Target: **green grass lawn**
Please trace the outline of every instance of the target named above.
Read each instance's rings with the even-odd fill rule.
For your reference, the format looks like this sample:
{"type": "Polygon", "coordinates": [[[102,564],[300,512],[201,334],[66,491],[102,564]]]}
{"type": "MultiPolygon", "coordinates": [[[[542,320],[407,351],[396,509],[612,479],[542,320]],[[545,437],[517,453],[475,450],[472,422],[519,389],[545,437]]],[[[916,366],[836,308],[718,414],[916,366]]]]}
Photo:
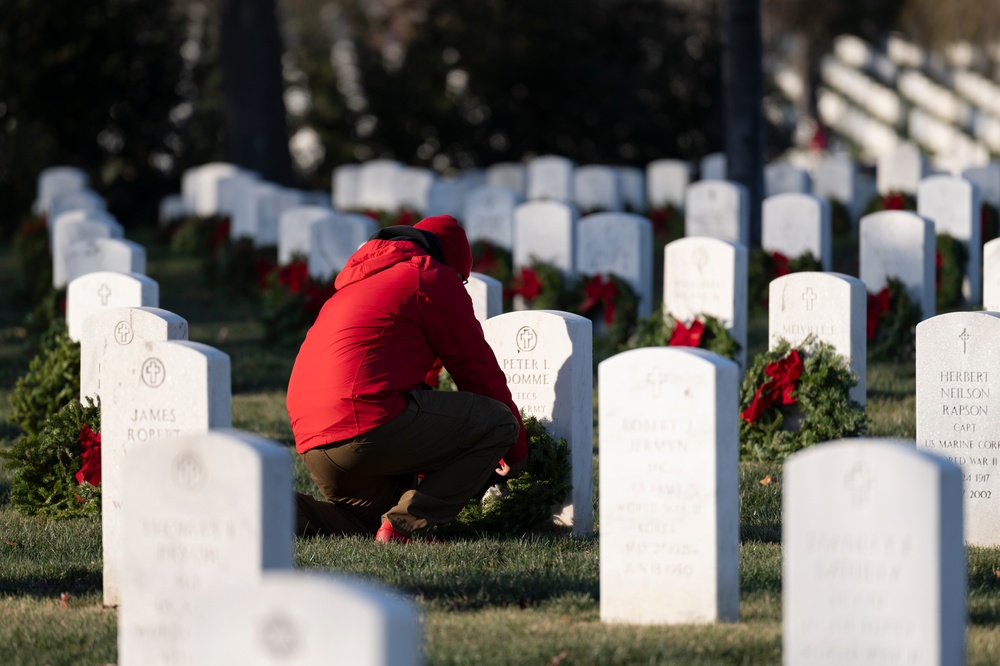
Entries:
{"type": "MultiPolygon", "coordinates": [[[[741,622],[698,626],[645,627],[601,624],[599,617],[599,544],[597,538],[577,540],[545,532],[516,539],[488,538],[384,547],[366,539],[346,538],[297,541],[294,562],[301,569],[349,572],[393,585],[415,601],[423,611],[424,653],[431,664],[777,664],[781,656],[781,467],[775,464],[743,463],[740,470],[741,524],[741,622]]],[[[88,519],[57,521],[22,516],[8,503],[9,473],[0,472],[0,664],[106,664],[116,662],[116,611],[101,607],[101,542],[99,521],[88,519]]],[[[284,408],[284,388],[296,350],[264,348],[253,304],[216,295],[202,285],[196,260],[174,256],[148,232],[129,235],[148,247],[150,276],[160,282],[161,306],[189,319],[191,339],[218,347],[232,356],[234,426],[290,445],[292,439],[284,408]]],[[[968,663],[1000,664],[1000,549],[969,549],[969,598],[968,663]]],[[[914,367],[874,363],[868,369],[870,436],[914,438],[914,367]]],[[[18,432],[9,422],[8,395],[29,361],[21,351],[23,311],[5,290],[0,296],[0,445],[9,446],[18,432]]],[[[766,318],[758,315],[750,323],[750,354],[763,350],[766,338],[766,318]]],[[[10,249],[0,249],[0,284],[12,285],[18,276],[10,249]]],[[[300,463],[295,464],[298,488],[311,491],[311,484],[300,463]]]]}

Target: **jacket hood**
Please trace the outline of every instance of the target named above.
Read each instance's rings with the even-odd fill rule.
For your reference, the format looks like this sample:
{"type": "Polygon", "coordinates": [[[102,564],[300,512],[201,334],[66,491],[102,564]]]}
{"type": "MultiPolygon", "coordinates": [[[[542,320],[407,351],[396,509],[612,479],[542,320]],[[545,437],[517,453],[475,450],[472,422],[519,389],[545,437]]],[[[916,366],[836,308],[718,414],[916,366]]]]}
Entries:
{"type": "Polygon", "coordinates": [[[368,241],[352,255],[335,280],[335,288],[339,290],[389,268],[399,263],[405,262],[415,257],[430,256],[427,250],[412,239],[404,239],[412,242],[402,242],[377,238],[368,241]]]}

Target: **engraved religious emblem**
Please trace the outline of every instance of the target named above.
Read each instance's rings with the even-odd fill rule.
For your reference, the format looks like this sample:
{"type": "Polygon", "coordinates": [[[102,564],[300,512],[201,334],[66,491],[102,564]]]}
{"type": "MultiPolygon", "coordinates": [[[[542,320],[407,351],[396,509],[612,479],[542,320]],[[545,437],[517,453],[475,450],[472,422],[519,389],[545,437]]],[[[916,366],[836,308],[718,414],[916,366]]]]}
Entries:
{"type": "Polygon", "coordinates": [[[516,334],[516,344],[519,350],[525,352],[531,352],[536,346],[538,337],[536,332],[530,326],[522,326],[516,334]]]}
{"type": "Polygon", "coordinates": [[[851,500],[855,507],[860,507],[866,504],[870,497],[873,481],[860,462],[856,462],[844,477],[844,482],[851,495],[851,500]]]}
{"type": "Polygon", "coordinates": [[[291,657],[297,652],[300,641],[300,637],[293,620],[286,615],[278,613],[273,613],[265,618],[260,627],[259,636],[264,649],[267,654],[276,659],[287,659],[291,657]]]}
{"type": "Polygon", "coordinates": [[[111,294],[111,290],[106,283],[105,283],[100,286],[98,293],[99,298],[100,297],[102,306],[107,306],[109,298],[111,294]]]}
{"type": "Polygon", "coordinates": [[[199,457],[194,453],[190,451],[183,451],[174,461],[172,471],[172,478],[176,487],[185,491],[192,491],[200,489],[204,483],[206,476],[203,465],[199,457]]]}
{"type": "Polygon", "coordinates": [[[669,376],[658,366],[654,366],[646,376],[646,384],[652,388],[652,395],[654,399],[662,398],[664,387],[668,382],[669,376]]]}
{"type": "Polygon", "coordinates": [[[695,266],[700,274],[708,261],[707,252],[703,249],[698,249],[694,254],[694,260],[695,266]]]}
{"type": "Polygon", "coordinates": [[[152,388],[157,388],[165,381],[165,368],[162,362],[154,356],[145,360],[141,368],[140,376],[143,383],[152,388]]]}
{"type": "Polygon", "coordinates": [[[964,327],[962,333],[958,337],[963,343],[963,354],[967,353],[967,342],[971,336],[964,327]]]}
{"type": "Polygon", "coordinates": [[[134,339],[134,332],[132,327],[128,321],[119,321],[116,325],[114,331],[114,337],[117,343],[121,345],[127,345],[134,339]]]}
{"type": "Polygon", "coordinates": [[[803,303],[804,301],[806,311],[812,311],[816,300],[818,297],[814,290],[810,287],[806,287],[808,288],[803,292],[802,297],[803,303]]]}

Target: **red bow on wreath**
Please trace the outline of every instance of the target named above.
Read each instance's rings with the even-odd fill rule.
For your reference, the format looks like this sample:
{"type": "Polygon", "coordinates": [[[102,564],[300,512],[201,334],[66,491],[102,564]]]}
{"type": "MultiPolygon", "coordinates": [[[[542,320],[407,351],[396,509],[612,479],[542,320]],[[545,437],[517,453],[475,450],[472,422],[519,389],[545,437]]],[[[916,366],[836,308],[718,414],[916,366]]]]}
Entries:
{"type": "Polygon", "coordinates": [[[700,347],[705,328],[704,323],[698,320],[694,320],[690,327],[686,327],[683,322],[677,320],[675,328],[667,345],[671,346],[700,347]]]}
{"type": "Polygon", "coordinates": [[[483,273],[489,275],[495,274],[499,267],[494,248],[492,244],[485,244],[474,262],[477,272],[483,273]]]}
{"type": "Polygon", "coordinates": [[[902,193],[896,192],[891,192],[884,196],[883,202],[884,210],[901,210],[905,208],[906,203],[902,193]]]}
{"type": "Polygon", "coordinates": [[[278,269],[278,283],[287,288],[292,294],[298,294],[303,291],[310,280],[307,263],[300,260],[296,260],[278,269]]]}
{"type": "Polygon", "coordinates": [[[510,288],[504,296],[510,296],[519,295],[529,302],[534,300],[541,292],[543,286],[535,271],[528,267],[524,267],[516,277],[512,280],[510,288]]]}
{"type": "Polygon", "coordinates": [[[797,350],[793,349],[786,357],[778,361],[769,363],[765,369],[765,374],[771,378],[758,389],[750,406],[741,414],[741,418],[746,421],[752,423],[756,421],[766,409],[776,403],[783,405],[795,404],[796,400],[792,394],[803,369],[803,364],[797,350]]]}
{"type": "Polygon", "coordinates": [[[605,281],[602,275],[597,274],[584,285],[585,300],[580,307],[581,314],[586,314],[599,305],[603,305],[605,325],[612,326],[615,314],[615,300],[618,294],[616,284],[610,279],[605,281]]]}
{"type": "Polygon", "coordinates": [[[771,254],[774,264],[774,276],[775,278],[784,276],[790,274],[790,258],[782,253],[777,251],[772,253],[771,254]]]}
{"type": "Polygon", "coordinates": [[[84,424],[80,433],[80,438],[82,465],[80,469],[74,476],[78,484],[88,483],[94,486],[99,486],[101,482],[101,434],[93,432],[89,425],[84,424]]]}
{"type": "Polygon", "coordinates": [[[868,340],[874,339],[878,326],[885,314],[889,313],[890,307],[890,294],[887,286],[876,294],[869,293],[867,304],[866,336],[868,340]]]}

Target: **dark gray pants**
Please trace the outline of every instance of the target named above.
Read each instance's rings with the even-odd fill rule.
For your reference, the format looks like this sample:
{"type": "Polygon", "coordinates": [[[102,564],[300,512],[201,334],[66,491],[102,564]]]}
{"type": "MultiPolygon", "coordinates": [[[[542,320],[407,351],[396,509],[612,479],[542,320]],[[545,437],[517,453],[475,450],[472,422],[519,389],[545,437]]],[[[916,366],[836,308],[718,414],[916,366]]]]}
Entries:
{"type": "Polygon", "coordinates": [[[355,439],[313,449],[303,454],[303,461],[328,503],[298,493],[298,533],[304,535],[327,534],[374,534],[383,520],[388,520],[396,530],[406,534],[454,519],[472,496],[482,488],[504,454],[515,443],[519,428],[517,420],[504,403],[472,393],[423,390],[409,393],[407,408],[396,418],[355,439]],[[418,474],[424,478],[417,484],[418,474]]]}

